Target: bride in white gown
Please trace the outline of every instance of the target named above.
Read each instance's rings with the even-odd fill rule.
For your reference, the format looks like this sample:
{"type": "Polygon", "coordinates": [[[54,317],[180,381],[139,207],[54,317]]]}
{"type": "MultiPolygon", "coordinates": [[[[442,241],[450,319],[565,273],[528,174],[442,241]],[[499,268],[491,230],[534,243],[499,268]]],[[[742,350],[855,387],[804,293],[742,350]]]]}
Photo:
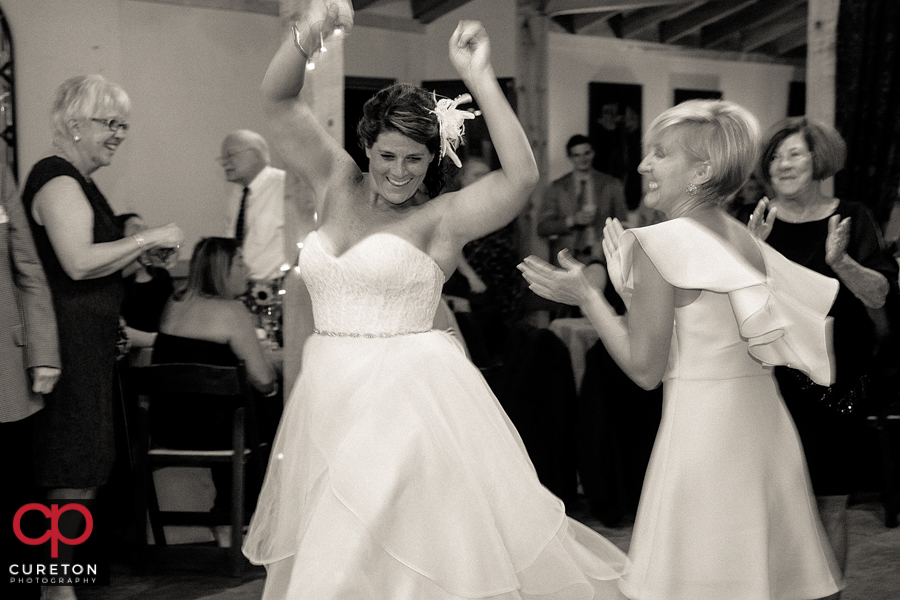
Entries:
{"type": "Polygon", "coordinates": [[[348,154],[328,135],[299,96],[309,50],[320,43],[319,32],[352,25],[352,8],[345,2],[310,5],[274,57],[262,86],[276,144],[289,169],[304,178],[316,192],[319,227],[306,240],[299,265],[312,299],[316,332],[305,344],[301,374],[286,405],[264,484],[243,550],[251,562],[267,565],[265,599],[356,600],[449,600],[458,598],[596,600],[620,598],[617,583],[628,562],[626,556],[601,536],[566,517],[563,503],[541,486],[518,435],[478,371],[449,334],[430,329],[444,280],[454,269],[464,243],[503,227],[520,212],[539,177],[527,138],[500,89],[490,63],[490,42],[480,22],[461,22],[449,41],[450,60],[483,112],[502,167],[461,191],[440,195],[444,162],[455,158],[453,107],[435,103],[432,93],[404,83],[383,90],[367,103],[358,130],[369,161],[369,173],[362,173],[348,154]]]}
{"type": "Polygon", "coordinates": [[[544,297],[578,306],[594,325],[611,356],[634,381],[649,390],[663,381],[663,416],[645,478],[629,553],[634,568],[622,579],[621,591],[634,600],[807,600],[825,597],[840,590],[841,576],[818,516],[798,435],[773,379],[772,366],[787,364],[808,374],[816,382],[827,386],[833,378],[829,309],[837,292],[837,282],[791,262],[752,235],[746,227],[725,213],[718,201],[738,189],[752,172],[758,145],[757,120],[742,107],[726,101],[690,101],[663,112],[651,125],[640,170],[647,182],[646,206],[665,212],[670,221],[624,232],[617,221],[608,221],[603,240],[611,280],[629,308],[626,316],[618,317],[600,293],[591,288],[583,274],[583,266],[564,252],[560,255],[561,270],[531,256],[520,266],[532,290],[544,297]]]}

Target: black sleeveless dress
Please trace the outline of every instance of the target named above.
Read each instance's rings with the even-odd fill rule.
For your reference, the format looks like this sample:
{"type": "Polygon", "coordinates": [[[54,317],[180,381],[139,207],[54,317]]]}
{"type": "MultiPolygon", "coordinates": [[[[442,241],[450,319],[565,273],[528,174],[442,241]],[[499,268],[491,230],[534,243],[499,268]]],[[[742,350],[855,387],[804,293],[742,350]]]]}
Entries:
{"type": "MultiPolygon", "coordinates": [[[[847,495],[853,491],[859,476],[861,439],[867,434],[865,419],[869,406],[860,406],[851,414],[842,414],[822,400],[827,388],[813,384],[795,370],[776,366],[775,373],[781,393],[797,427],[805,454],[815,495],[847,495]]],[[[875,333],[874,326],[865,306],[837,276],[825,261],[825,242],[828,232],[828,217],[816,221],[791,223],[777,219],[766,242],[789,259],[819,273],[837,279],[840,283],[838,295],[829,313],[834,318],[833,338],[836,372],[832,395],[857,395],[856,404],[865,404],[866,398],[860,395],[858,382],[862,376],[872,374],[875,333]]],[[[897,265],[885,251],[874,220],[863,204],[842,199],[834,213],[851,220],[851,231],[847,254],[864,267],[880,272],[890,282],[897,280],[897,265]]]]}
{"type": "Polygon", "coordinates": [[[83,488],[100,486],[107,481],[115,459],[113,404],[116,352],[116,336],[124,290],[121,272],[91,279],[75,280],[69,277],[61,266],[45,229],[34,220],[32,210],[35,195],[48,181],[63,176],[73,178],[79,184],[93,211],[93,243],[113,242],[124,237],[123,229],[102,193],[69,162],[57,155],[42,159],[33,166],[24,187],[22,197],[35,243],[51,290],[58,328],[62,373],[52,393],[45,396],[47,406],[36,414],[34,436],[36,484],[51,488],[83,488]]]}

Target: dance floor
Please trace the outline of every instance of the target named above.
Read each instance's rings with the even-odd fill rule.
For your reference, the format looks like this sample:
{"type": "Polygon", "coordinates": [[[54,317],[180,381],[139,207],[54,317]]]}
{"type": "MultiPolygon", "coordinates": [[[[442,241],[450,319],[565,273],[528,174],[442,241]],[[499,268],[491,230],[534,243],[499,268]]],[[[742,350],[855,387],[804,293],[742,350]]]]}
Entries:
{"type": "MultiPolygon", "coordinates": [[[[112,571],[112,585],[107,588],[85,588],[79,591],[79,600],[260,600],[265,574],[263,568],[251,567],[241,580],[230,577],[224,571],[224,558],[219,549],[206,545],[171,546],[159,555],[159,560],[149,574],[137,575],[130,565],[114,564],[112,571]]],[[[850,507],[850,552],[847,577],[848,585],[842,596],[842,600],[897,600],[900,596],[900,528],[889,529],[884,526],[881,505],[873,498],[865,498],[850,507]]],[[[570,508],[572,516],[598,531],[622,549],[627,550],[631,535],[631,527],[608,528],[592,517],[583,505],[570,508]]]]}

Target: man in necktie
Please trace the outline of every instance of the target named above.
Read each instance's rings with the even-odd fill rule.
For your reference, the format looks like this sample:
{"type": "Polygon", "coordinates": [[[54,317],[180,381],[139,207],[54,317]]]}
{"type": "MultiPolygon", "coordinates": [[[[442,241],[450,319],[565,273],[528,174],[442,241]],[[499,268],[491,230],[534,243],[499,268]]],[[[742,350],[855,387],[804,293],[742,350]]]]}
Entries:
{"type": "Polygon", "coordinates": [[[244,261],[248,268],[251,281],[268,281],[280,278],[282,265],[286,262],[284,236],[284,190],[285,172],[270,166],[270,154],[265,140],[257,133],[247,130],[239,130],[229,134],[222,143],[220,161],[227,181],[236,184],[230,198],[226,214],[227,220],[224,235],[238,240],[242,244],[244,261]]]}
{"type": "Polygon", "coordinates": [[[566,146],[567,156],[573,167],[572,171],[556,180],[549,186],[538,213],[537,222],[537,234],[546,239],[551,260],[556,263],[558,251],[568,248],[577,259],[589,265],[593,263],[604,265],[605,261],[601,245],[603,228],[607,218],[616,218],[624,222],[628,215],[623,186],[620,180],[592,168],[594,150],[589,139],[583,135],[575,135],[570,138],[566,146]]]}

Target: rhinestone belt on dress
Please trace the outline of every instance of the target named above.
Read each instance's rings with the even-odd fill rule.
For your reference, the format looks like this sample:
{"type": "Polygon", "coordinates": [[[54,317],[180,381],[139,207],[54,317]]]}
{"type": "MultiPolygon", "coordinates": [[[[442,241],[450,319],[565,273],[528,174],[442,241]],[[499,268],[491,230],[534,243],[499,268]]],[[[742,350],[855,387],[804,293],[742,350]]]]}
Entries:
{"type": "Polygon", "coordinates": [[[339,332],[325,331],[315,328],[313,333],[320,335],[334,337],[370,338],[388,338],[411,335],[415,335],[428,332],[432,330],[413,331],[396,333],[373,334],[365,333],[353,333],[339,332]]]}

